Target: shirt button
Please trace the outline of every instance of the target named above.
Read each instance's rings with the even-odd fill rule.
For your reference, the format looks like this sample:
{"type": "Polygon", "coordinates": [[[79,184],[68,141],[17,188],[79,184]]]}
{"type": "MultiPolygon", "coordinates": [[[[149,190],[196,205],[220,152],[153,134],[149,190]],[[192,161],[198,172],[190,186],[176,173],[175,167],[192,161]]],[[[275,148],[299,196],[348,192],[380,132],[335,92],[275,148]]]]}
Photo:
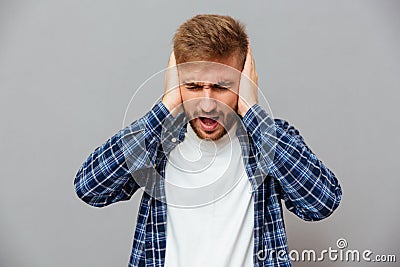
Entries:
{"type": "Polygon", "coordinates": [[[171,139],[171,140],[174,144],[177,140],[175,137],[171,139]]]}

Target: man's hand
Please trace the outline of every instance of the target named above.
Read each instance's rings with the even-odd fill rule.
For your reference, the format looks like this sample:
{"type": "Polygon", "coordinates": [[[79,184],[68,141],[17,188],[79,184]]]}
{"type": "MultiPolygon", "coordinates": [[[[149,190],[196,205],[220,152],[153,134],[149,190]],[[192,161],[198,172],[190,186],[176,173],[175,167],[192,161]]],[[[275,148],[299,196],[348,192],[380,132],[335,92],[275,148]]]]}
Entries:
{"type": "Polygon", "coordinates": [[[175,55],[173,51],[170,56],[168,64],[168,68],[166,72],[165,83],[164,94],[162,98],[162,103],[166,106],[168,110],[172,113],[173,110],[181,105],[182,101],[179,85],[178,71],[177,71],[175,55]]]}
{"type": "Polygon", "coordinates": [[[250,47],[249,46],[244,67],[241,77],[239,89],[238,108],[238,114],[243,117],[251,106],[258,103],[258,77],[257,73],[255,69],[255,65],[254,60],[251,53],[250,47]]]}

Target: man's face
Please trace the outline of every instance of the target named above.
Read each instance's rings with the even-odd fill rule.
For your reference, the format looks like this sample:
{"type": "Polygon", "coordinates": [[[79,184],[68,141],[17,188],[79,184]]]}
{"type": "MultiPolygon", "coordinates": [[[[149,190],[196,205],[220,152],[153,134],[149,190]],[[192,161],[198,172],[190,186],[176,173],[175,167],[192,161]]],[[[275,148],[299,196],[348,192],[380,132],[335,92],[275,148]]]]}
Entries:
{"type": "Polygon", "coordinates": [[[224,136],[237,118],[237,113],[238,93],[241,71],[241,65],[236,55],[223,59],[218,59],[200,62],[189,62],[178,65],[181,94],[184,108],[193,129],[199,138],[206,139],[217,140],[224,136]]]}

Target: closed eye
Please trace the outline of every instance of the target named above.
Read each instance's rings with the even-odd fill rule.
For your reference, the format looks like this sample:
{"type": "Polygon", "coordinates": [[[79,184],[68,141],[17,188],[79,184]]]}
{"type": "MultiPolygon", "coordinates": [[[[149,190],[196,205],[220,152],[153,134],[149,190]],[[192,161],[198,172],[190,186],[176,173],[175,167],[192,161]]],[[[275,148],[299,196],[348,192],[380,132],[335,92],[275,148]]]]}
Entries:
{"type": "Polygon", "coordinates": [[[203,86],[195,83],[185,83],[184,85],[187,89],[192,90],[202,89],[203,86]]]}
{"type": "Polygon", "coordinates": [[[223,85],[219,84],[213,84],[213,86],[211,86],[215,89],[222,90],[228,90],[229,89],[228,86],[223,85]]]}
{"type": "MultiPolygon", "coordinates": [[[[185,88],[189,90],[199,90],[203,89],[204,85],[202,83],[188,82],[186,83],[184,83],[185,88]]],[[[226,82],[222,82],[220,83],[212,84],[211,87],[216,90],[227,90],[231,87],[232,83],[226,82]]]]}

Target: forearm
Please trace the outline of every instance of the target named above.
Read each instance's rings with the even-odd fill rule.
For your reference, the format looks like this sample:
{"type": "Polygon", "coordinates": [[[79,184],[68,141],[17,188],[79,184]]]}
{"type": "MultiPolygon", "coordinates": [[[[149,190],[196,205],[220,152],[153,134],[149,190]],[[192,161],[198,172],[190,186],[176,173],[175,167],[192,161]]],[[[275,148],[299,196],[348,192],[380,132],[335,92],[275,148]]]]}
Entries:
{"type": "Polygon", "coordinates": [[[297,130],[286,122],[281,120],[273,120],[265,110],[260,105],[254,105],[246,114],[243,121],[253,140],[257,149],[265,163],[263,172],[277,179],[282,188],[285,201],[288,207],[300,217],[306,220],[318,220],[328,216],[336,209],[339,204],[341,197],[341,188],[335,176],[316,156],[308,147],[297,130]]]}
{"type": "Polygon", "coordinates": [[[74,180],[75,191],[80,198],[87,203],[94,206],[105,206],[117,201],[129,199],[140,186],[132,176],[137,170],[151,168],[154,163],[162,129],[162,123],[169,114],[168,110],[159,102],[143,117],[137,120],[111,137],[102,145],[96,148],[89,156],[79,169],[74,180]]]}

